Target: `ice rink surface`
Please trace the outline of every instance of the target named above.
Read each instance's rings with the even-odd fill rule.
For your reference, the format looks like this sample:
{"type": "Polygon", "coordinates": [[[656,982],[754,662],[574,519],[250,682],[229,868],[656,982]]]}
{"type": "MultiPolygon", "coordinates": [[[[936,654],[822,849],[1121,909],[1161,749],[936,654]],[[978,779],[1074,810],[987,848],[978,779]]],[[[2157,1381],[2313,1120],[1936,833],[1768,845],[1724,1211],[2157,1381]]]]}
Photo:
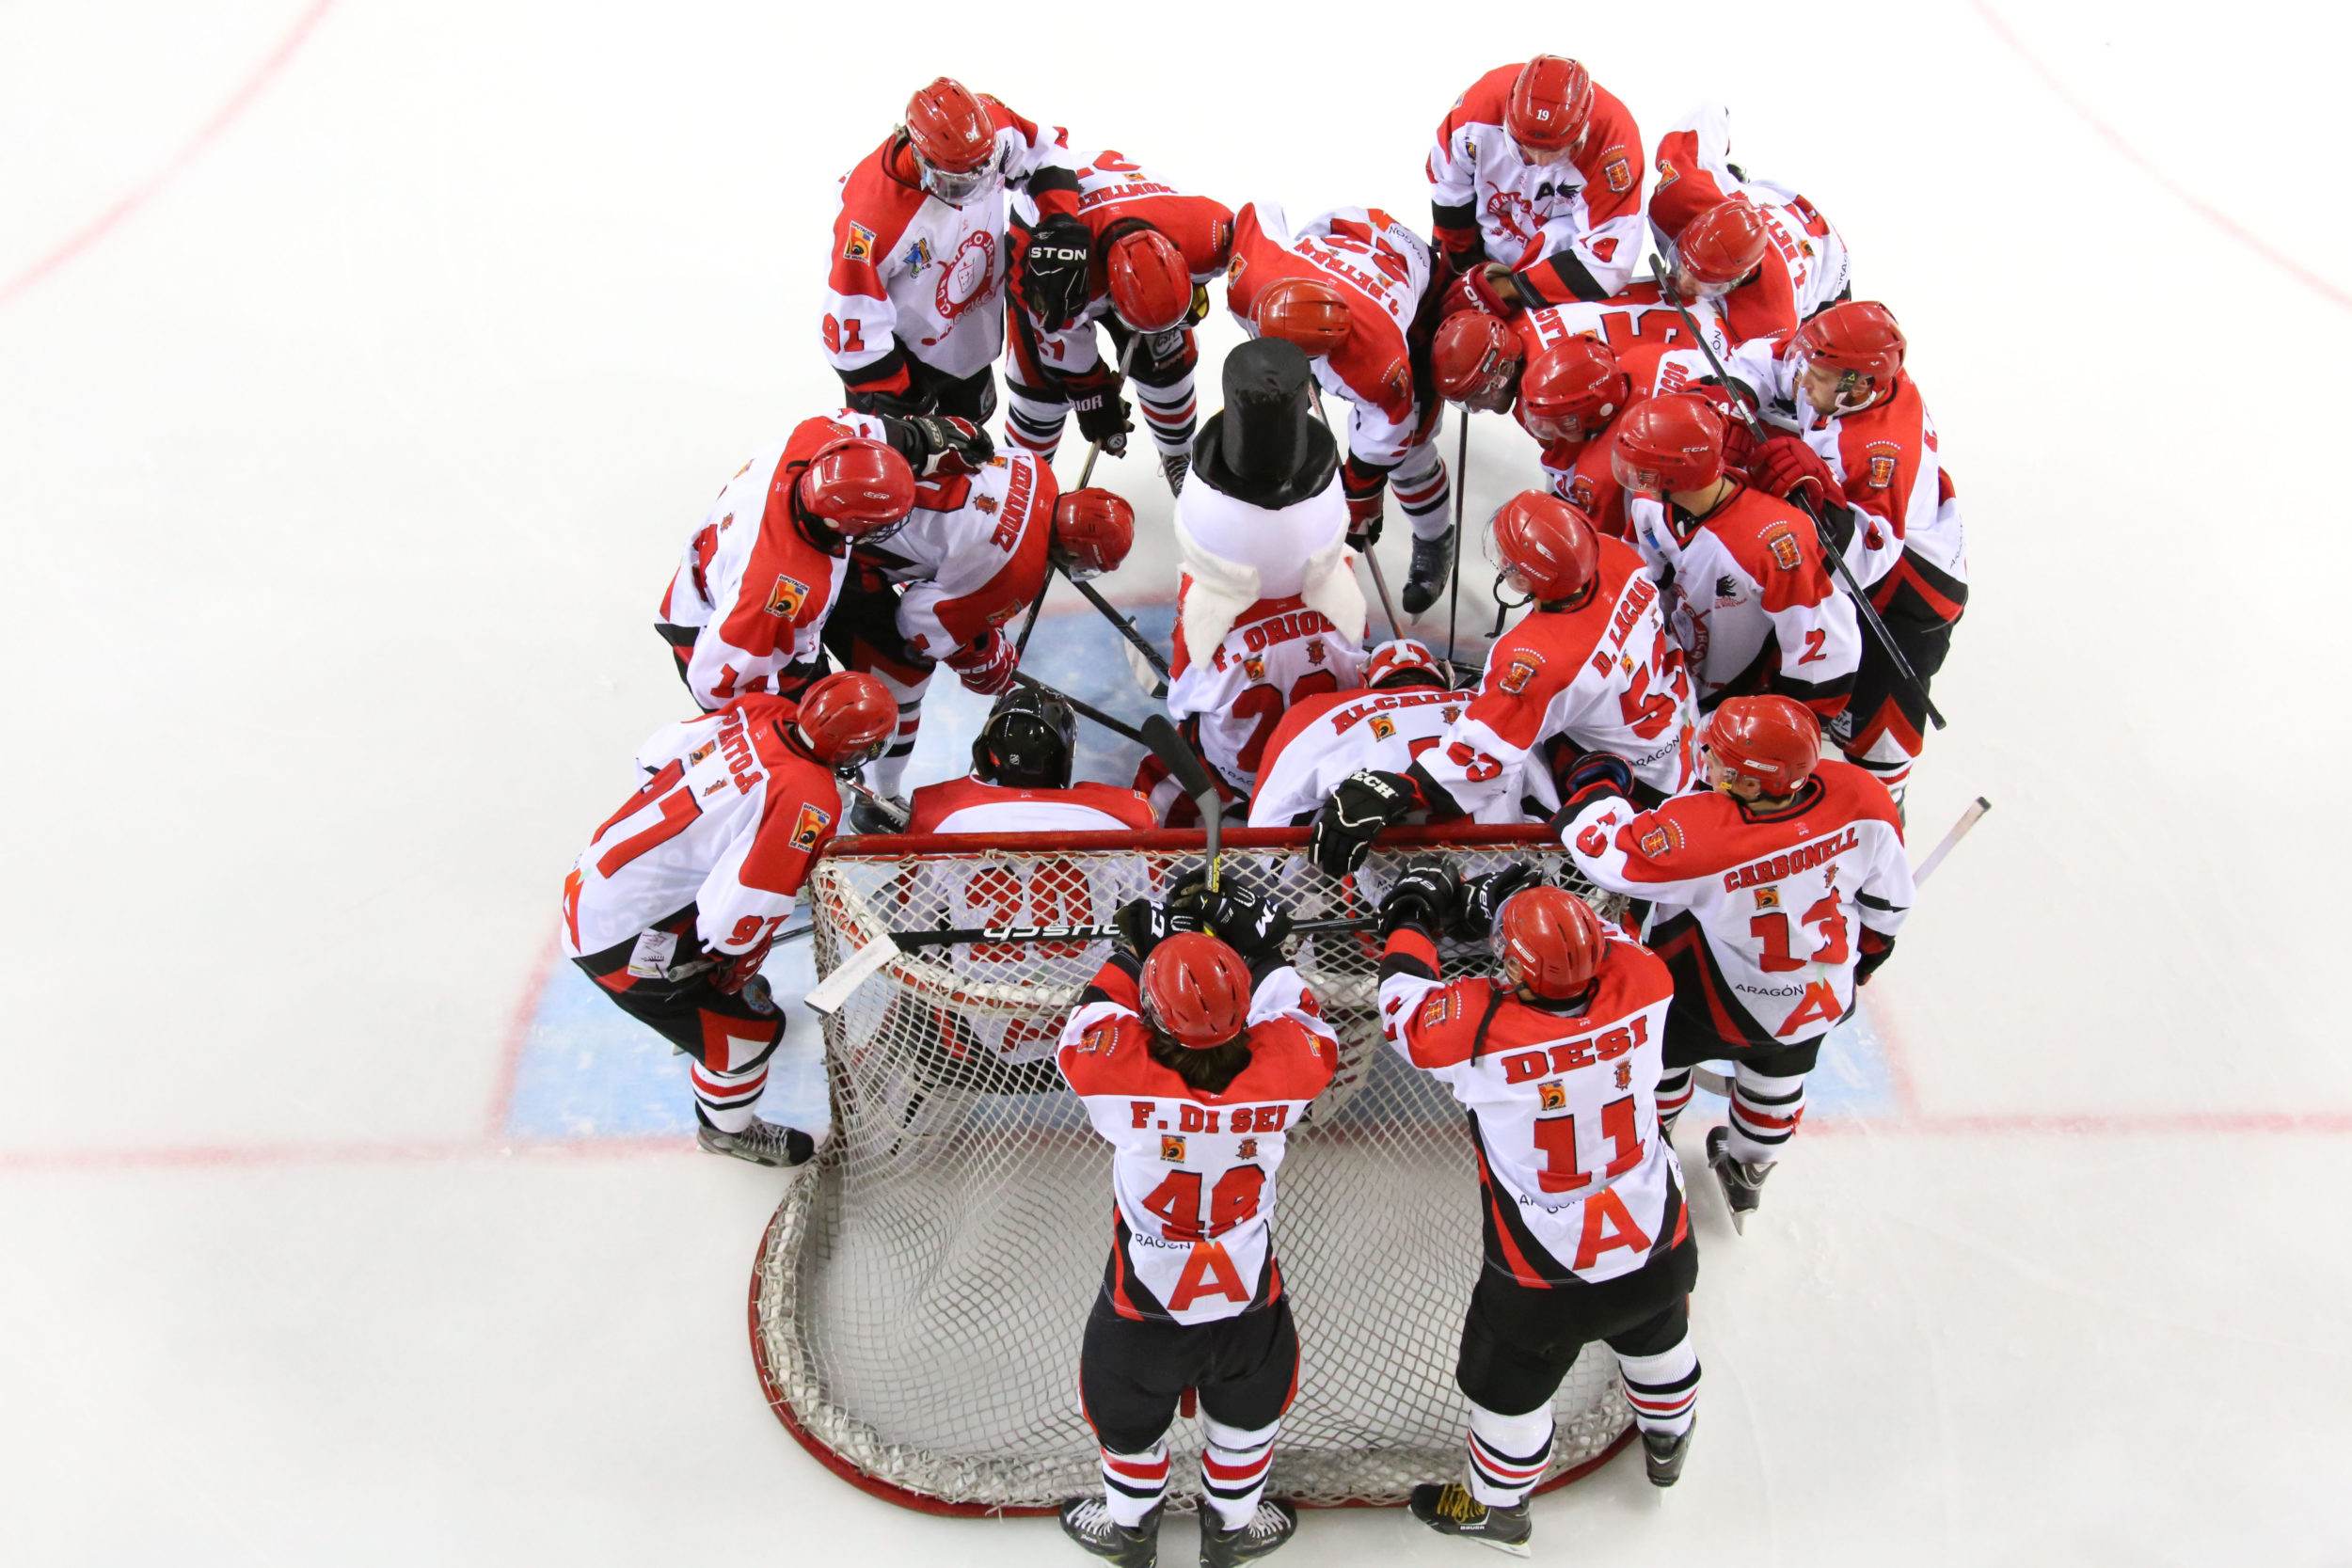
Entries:
{"type": "MultiPolygon", "coordinates": [[[[682,1079],[549,974],[555,891],[572,854],[626,787],[633,747],[683,700],[648,619],[682,538],[743,454],[835,397],[816,338],[834,179],[882,136],[910,88],[943,70],[1231,203],[1380,204],[1421,223],[1430,128],[1479,71],[1544,48],[1581,55],[1654,135],[1704,96],[1728,102],[1742,161],[1818,200],[1854,246],[1858,292],[1897,309],[1970,520],[1976,597],[1937,694],[1954,725],[1931,744],[1909,800],[1920,847],[1979,792],[1998,807],[1931,887],[1746,1238],[1700,1192],[1702,1421],[1682,1485],[1655,1497],[1630,1457],[1537,1506],[1538,1561],[2352,1563],[2341,1478],[2352,1473],[2351,1226],[2332,1187],[2352,1140],[2352,1061],[2343,1022],[2345,705],[2335,689],[2347,583],[2337,372],[2352,349],[2352,229],[2319,172],[2340,128],[2340,24],[2312,8],[2250,4],[2187,15],[1988,4],[1520,11],[982,12],[272,0],[192,6],[22,0],[0,21],[0,644],[10,733],[0,879],[0,1563],[1080,1562],[1048,1521],[937,1521],[866,1497],[808,1460],[764,1408],[744,1343],[743,1285],[782,1176],[691,1150],[682,1079]]],[[[1282,1562],[1460,1562],[1476,1555],[1387,1512],[1311,1515],[1282,1562]]],[[[1113,592],[1163,601],[1172,583],[1165,491],[1140,457],[1103,470],[1137,503],[1146,540],[1113,592]]],[[[1472,516],[1534,477],[1533,447],[1491,417],[1471,436],[1472,516]]],[[[1082,607],[1040,636],[1074,671],[1108,646],[1082,607]]],[[[960,694],[942,692],[930,743],[950,767],[960,694]]],[[[815,1093],[801,1028],[778,1094],[815,1093]]]]}

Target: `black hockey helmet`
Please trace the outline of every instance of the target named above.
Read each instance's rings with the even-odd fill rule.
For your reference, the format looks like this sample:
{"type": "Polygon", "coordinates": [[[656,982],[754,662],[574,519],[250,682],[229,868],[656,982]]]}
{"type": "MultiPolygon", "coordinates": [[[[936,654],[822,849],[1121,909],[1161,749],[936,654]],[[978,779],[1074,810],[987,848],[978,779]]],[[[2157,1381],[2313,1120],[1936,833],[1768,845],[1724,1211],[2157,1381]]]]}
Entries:
{"type": "Polygon", "coordinates": [[[1307,356],[1292,343],[1274,338],[1258,338],[1237,346],[1225,358],[1222,374],[1224,407],[1207,420],[1194,446],[1193,473],[1217,491],[1262,508],[1278,509],[1312,498],[1328,485],[1339,463],[1336,443],[1330,431],[1311,409],[1311,370],[1307,356]]]}
{"type": "Polygon", "coordinates": [[[973,746],[973,773],[985,782],[1002,785],[1035,788],[1065,788],[1070,784],[1074,762],[1075,719],[1073,710],[1059,696],[1027,687],[1015,687],[996,699],[973,746]]]}

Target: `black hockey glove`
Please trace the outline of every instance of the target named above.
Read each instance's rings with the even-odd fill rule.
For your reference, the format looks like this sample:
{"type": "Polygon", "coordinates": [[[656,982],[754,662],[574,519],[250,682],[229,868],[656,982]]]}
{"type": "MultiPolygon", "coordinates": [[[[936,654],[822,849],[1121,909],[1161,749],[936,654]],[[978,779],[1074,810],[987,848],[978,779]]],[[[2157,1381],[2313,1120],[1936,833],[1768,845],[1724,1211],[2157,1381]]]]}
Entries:
{"type": "Polygon", "coordinates": [[[1203,890],[1200,898],[1201,916],[1207,929],[1234,948],[1253,972],[1270,962],[1281,962],[1280,948],[1291,933],[1294,922],[1288,909],[1251,890],[1229,884],[1214,892],[1203,890]]]}
{"type": "Polygon", "coordinates": [[[1461,896],[1462,885],[1458,876],[1441,857],[1430,856],[1408,862],[1382,901],[1378,911],[1380,933],[1384,938],[1405,925],[1417,926],[1434,941],[1461,896]]]}
{"type": "Polygon", "coordinates": [[[1376,834],[1403,818],[1421,804],[1417,787],[1406,774],[1361,768],[1343,781],[1331,799],[1318,813],[1311,827],[1309,849],[1315,863],[1328,875],[1337,878],[1353,874],[1362,863],[1376,834]]]}
{"type": "Polygon", "coordinates": [[[928,414],[917,416],[909,422],[914,427],[922,446],[922,458],[915,466],[922,476],[961,475],[977,472],[993,453],[993,440],[985,430],[961,418],[928,414]]]}
{"type": "Polygon", "coordinates": [[[1484,941],[1490,935],[1502,905],[1516,893],[1543,882],[1544,877],[1537,867],[1522,863],[1466,879],[1449,933],[1459,940],[1470,942],[1484,941]]]}
{"type": "Polygon", "coordinates": [[[1085,224],[1073,215],[1059,213],[1043,217],[1031,231],[1022,261],[1022,289],[1025,303],[1046,333],[1059,333],[1072,325],[1087,304],[1092,237],[1085,224]]]}
{"type": "Polygon", "coordinates": [[[1200,931],[1203,927],[1197,911],[1180,907],[1176,899],[1161,902],[1139,896],[1120,907],[1113,919],[1119,946],[1142,961],[1163,939],[1183,931],[1200,931]]]}
{"type": "Polygon", "coordinates": [[[1896,939],[1877,932],[1866,927],[1862,931],[1857,950],[1855,982],[1857,987],[1865,984],[1891,955],[1896,939]]]}
{"type": "Polygon", "coordinates": [[[1117,457],[1125,455],[1127,434],[1132,430],[1131,404],[1119,395],[1122,382],[1115,371],[1104,368],[1065,379],[1065,385],[1082,437],[1100,446],[1105,454],[1117,457]]]}

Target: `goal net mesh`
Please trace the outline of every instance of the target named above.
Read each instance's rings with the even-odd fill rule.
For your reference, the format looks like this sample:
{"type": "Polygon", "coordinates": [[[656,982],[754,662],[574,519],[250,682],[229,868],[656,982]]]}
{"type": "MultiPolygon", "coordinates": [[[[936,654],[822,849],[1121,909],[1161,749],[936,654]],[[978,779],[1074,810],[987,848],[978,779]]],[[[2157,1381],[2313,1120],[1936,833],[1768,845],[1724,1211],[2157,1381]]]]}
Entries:
{"type": "MultiPolygon", "coordinates": [[[[798,1170],[765,1235],[753,1285],[753,1341],[771,1402],[798,1437],[836,1472],[896,1501],[942,1513],[1035,1511],[1100,1487],[1096,1446],[1077,1402],[1077,1351],[1111,1242],[1109,1152],[1055,1071],[1052,1053],[1063,1021],[1108,952],[1104,943],[1032,942],[901,953],[823,1024],[833,1133],[815,1160],[798,1170]]],[[[1399,1502],[1416,1483],[1457,1474],[1467,1413],[1453,1378],[1460,1323],[1481,1264],[1481,1199],[1465,1117],[1441,1085],[1402,1062],[1383,1041],[1375,1004],[1376,938],[1328,934],[1298,941],[1294,958],[1340,1038],[1342,1069],[1289,1140],[1273,1234],[1302,1343],[1298,1392],[1279,1436],[1270,1494],[1313,1504],[1399,1502]]],[[[819,862],[808,889],[820,975],[883,933],[929,927],[1104,922],[1125,897],[1164,890],[1204,859],[1199,832],[845,839],[819,862]]],[[[1286,902],[1298,920],[1369,914],[1403,859],[1439,849],[1466,875],[1527,859],[1591,896],[1539,829],[1403,829],[1347,886],[1314,870],[1296,830],[1235,831],[1220,875],[1286,902]]],[[[1588,1352],[1559,1390],[1551,1480],[1572,1476],[1613,1451],[1629,1426],[1612,1356],[1588,1352]]],[[[1169,1506],[1192,1507],[1200,1492],[1196,1423],[1179,1418],[1169,1506]]],[[[1446,974],[1491,973],[1487,948],[1448,944],[1446,974]]]]}

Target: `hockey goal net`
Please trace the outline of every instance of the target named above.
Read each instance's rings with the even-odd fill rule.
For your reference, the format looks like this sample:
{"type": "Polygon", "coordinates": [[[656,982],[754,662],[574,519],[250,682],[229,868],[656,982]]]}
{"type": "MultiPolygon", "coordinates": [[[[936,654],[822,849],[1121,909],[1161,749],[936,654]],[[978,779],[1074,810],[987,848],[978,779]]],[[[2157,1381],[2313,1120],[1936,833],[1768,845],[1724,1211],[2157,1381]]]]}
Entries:
{"type": "MultiPolygon", "coordinates": [[[[1054,1071],[1053,1050],[1062,1021],[1107,952],[1106,943],[1031,943],[901,953],[823,1025],[833,1134],[813,1162],[798,1170],[762,1241],[750,1302],[755,1356],[772,1409],[811,1452],[853,1483],[913,1508],[955,1513],[1039,1512],[1100,1486],[1096,1446],[1077,1402],[1077,1351],[1110,1244],[1108,1152],[1054,1071]]],[[[1481,1264],[1481,1198],[1464,1116],[1441,1085],[1401,1062],[1382,1039],[1375,1005],[1375,938],[1352,934],[1301,939],[1295,958],[1342,1041],[1341,1072],[1291,1138],[1273,1229],[1302,1345],[1299,1387],[1279,1440],[1270,1494],[1313,1504],[1398,1503],[1417,1481],[1453,1477],[1460,1466],[1466,1412],[1453,1377],[1461,1318],[1481,1264]]],[[[810,881],[820,974],[883,933],[930,927],[1104,922],[1123,898],[1166,888],[1204,858],[1199,832],[1067,835],[863,837],[835,841],[810,881]]],[[[1559,847],[1535,829],[1462,827],[1392,833],[1349,888],[1314,871],[1297,829],[1229,833],[1222,875],[1287,901],[1299,919],[1368,914],[1404,857],[1441,850],[1468,875],[1526,858],[1577,886],[1559,847]]],[[[1608,1458],[1629,1432],[1612,1356],[1585,1354],[1559,1391],[1551,1485],[1608,1458]]],[[[1195,1423],[1178,1420],[1170,1507],[1190,1507],[1199,1491],[1195,1423]]],[[[1448,974],[1491,971],[1485,946],[1447,949],[1448,974]]]]}

